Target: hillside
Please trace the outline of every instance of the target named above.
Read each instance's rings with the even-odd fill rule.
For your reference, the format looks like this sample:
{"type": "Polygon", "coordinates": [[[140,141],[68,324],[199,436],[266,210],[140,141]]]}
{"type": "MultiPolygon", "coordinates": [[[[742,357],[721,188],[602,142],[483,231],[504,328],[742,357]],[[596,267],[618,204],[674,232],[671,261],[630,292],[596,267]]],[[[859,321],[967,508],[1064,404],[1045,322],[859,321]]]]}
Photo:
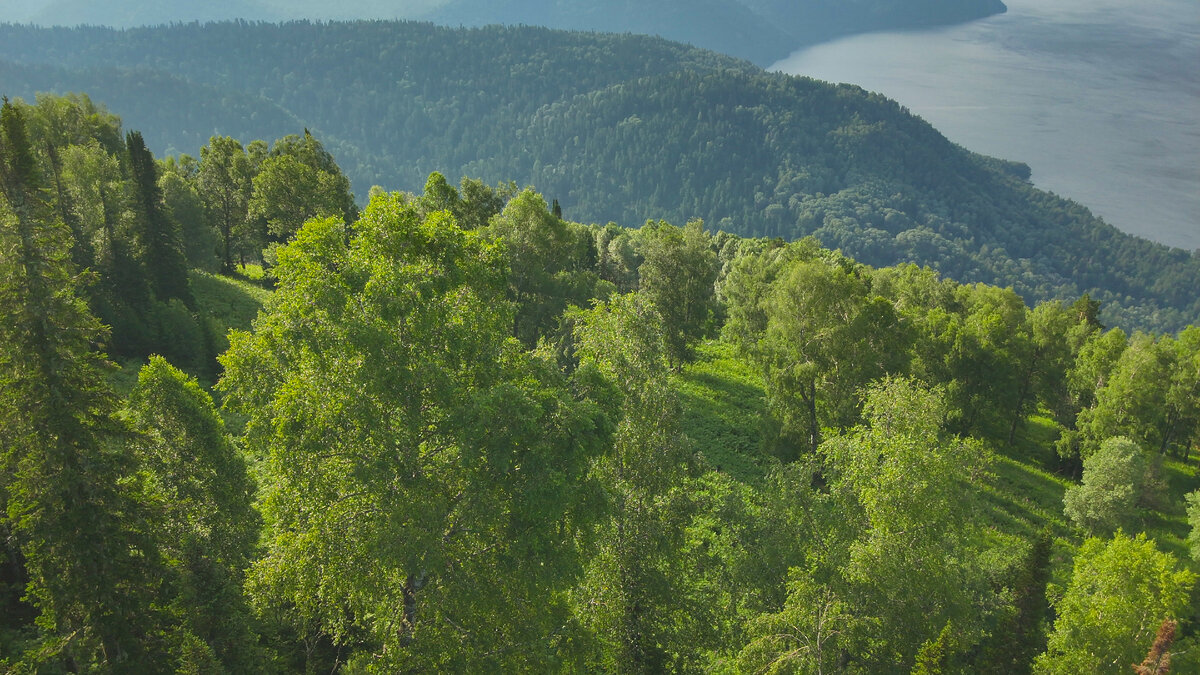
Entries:
{"type": "Polygon", "coordinates": [[[691,672],[968,673],[1127,673],[1127,664],[1170,660],[1175,673],[1200,671],[1195,594],[1199,557],[1200,327],[1165,336],[1103,328],[1093,299],[1027,305],[1010,289],[956,282],[912,265],[874,268],[806,239],[745,238],[652,220],[638,229],[567,221],[536,191],[430,175],[421,193],[373,191],[365,210],[354,208],[343,173],[311,133],[259,142],[215,139],[198,160],[153,157],[142,136],[80,95],[0,105],[0,439],[0,533],[0,672],[101,673],[691,672]],[[245,259],[262,254],[265,266],[231,262],[229,236],[245,259]]]}
{"type": "Polygon", "coordinates": [[[678,222],[701,217],[709,227],[745,235],[797,238],[810,234],[872,265],[918,262],[959,280],[1011,285],[1029,301],[1089,294],[1102,301],[1107,324],[1176,330],[1200,316],[1200,302],[1189,289],[1200,287],[1200,261],[1189,253],[1125,235],[1094,217],[1084,207],[1029,186],[1027,166],[974,155],[948,142],[936,130],[895,103],[860,89],[765,72],[748,63],[655,38],[520,28],[447,29],[419,23],[361,22],[275,25],[219,24],[129,30],[0,28],[0,68],[8,95],[31,97],[37,91],[86,91],[122,114],[159,151],[196,153],[207,137],[276,138],[308,127],[329,146],[362,198],[372,184],[415,191],[430,171],[531,184],[561,202],[565,215],[575,220],[633,225],[652,217],[678,222]]]}
{"type": "Polygon", "coordinates": [[[32,0],[0,10],[0,21],[29,22],[49,26],[90,25],[120,27],[149,26],[179,22],[233,20],[266,21],[306,20],[419,19],[450,26],[527,25],[572,30],[646,34],[660,36],[748,59],[766,67],[805,45],[865,31],[957,23],[1005,11],[1001,0],[855,0],[851,1],[811,0],[655,0],[635,2],[628,0],[408,0],[394,3],[371,0],[331,3],[272,0],[204,2],[135,0],[32,0]]]}

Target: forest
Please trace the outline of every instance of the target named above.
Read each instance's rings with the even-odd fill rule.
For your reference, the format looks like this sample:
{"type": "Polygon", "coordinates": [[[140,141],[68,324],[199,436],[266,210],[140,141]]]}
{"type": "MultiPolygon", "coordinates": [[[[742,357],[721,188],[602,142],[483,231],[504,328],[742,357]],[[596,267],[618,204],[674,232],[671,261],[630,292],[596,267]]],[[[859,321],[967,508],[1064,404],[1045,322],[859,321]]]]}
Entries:
{"type": "Polygon", "coordinates": [[[51,26],[110,26],[120,28],[242,19],[251,21],[417,19],[449,26],[536,25],[568,30],[650,34],[737,56],[767,67],[803,46],[850,33],[956,23],[1006,11],[1001,0],[643,0],[637,3],[628,0],[344,0],[335,4],[314,0],[210,0],[202,4],[183,0],[16,0],[4,8],[0,20],[51,26]]]}
{"type": "Polygon", "coordinates": [[[565,672],[868,673],[1182,673],[1200,670],[1196,577],[1200,569],[1200,327],[1158,334],[1105,326],[1102,303],[1088,296],[1029,304],[1011,288],[956,281],[929,267],[866,265],[809,237],[789,242],[649,219],[637,228],[572,222],[534,189],[431,173],[418,193],[373,188],[360,210],[344,172],[310,131],[266,141],[213,136],[197,152],[155,159],[142,135],[84,95],[4,101],[0,119],[0,496],[0,670],[15,673],[565,672]]]}
{"type": "Polygon", "coordinates": [[[429,173],[535,186],[573,221],[635,225],[654,218],[680,224],[700,218],[711,228],[747,237],[815,238],[823,245],[878,268],[910,262],[963,282],[1011,287],[1030,302],[1071,301],[1085,294],[1101,302],[1101,322],[1125,329],[1177,332],[1200,317],[1200,257],[1120,232],[1078,204],[1034,188],[1027,165],[971,154],[898,104],[862,89],[764,71],[748,62],[646,36],[567,32],[530,27],[444,28],[422,23],[381,21],[281,24],[226,23],[123,30],[0,25],[0,75],[9,95],[32,99],[37,92],[89,91],[142,130],[147,146],[165,155],[193,154],[214,135],[248,139],[276,139],[306,128],[321,138],[361,199],[375,185],[419,193],[429,173]]]}

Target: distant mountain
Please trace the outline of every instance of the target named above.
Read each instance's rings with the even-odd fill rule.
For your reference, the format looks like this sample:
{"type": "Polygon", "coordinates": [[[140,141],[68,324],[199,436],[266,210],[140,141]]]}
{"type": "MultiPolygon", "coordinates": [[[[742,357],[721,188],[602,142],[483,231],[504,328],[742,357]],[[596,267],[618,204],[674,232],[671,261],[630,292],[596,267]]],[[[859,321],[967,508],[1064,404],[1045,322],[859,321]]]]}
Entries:
{"type": "Polygon", "coordinates": [[[314,0],[75,0],[25,0],[0,9],[0,21],[31,22],[48,26],[73,26],[84,25],[126,27],[239,19],[256,21],[380,19],[420,19],[451,26],[526,25],[576,30],[656,35],[743,58],[767,67],[802,46],[857,32],[922,25],[955,23],[1006,11],[1001,0],[346,0],[337,4],[314,0]]]}
{"type": "Polygon", "coordinates": [[[29,16],[28,21],[43,25],[83,25],[125,27],[168,24],[174,22],[217,21],[235,18],[257,21],[282,21],[288,16],[266,2],[255,0],[206,0],[199,2],[192,0],[53,0],[29,16]]]}
{"type": "Polygon", "coordinates": [[[797,49],[799,42],[796,36],[736,0],[606,0],[599,2],[580,0],[451,0],[428,15],[431,20],[444,25],[483,26],[491,24],[518,25],[537,25],[560,29],[656,35],[747,59],[762,65],[770,65],[797,49]]]}
{"type": "Polygon", "coordinates": [[[959,147],[893,101],[854,87],[771,73],[739,60],[655,38],[520,28],[450,29],[420,22],[264,24],[231,23],[128,30],[0,27],[0,93],[29,97],[39,91],[85,91],[123,116],[128,126],[142,131],[154,150],[195,153],[215,133],[268,140],[309,128],[326,144],[349,175],[360,198],[376,183],[390,189],[420,190],[429,172],[533,184],[578,221],[635,225],[655,217],[678,223],[701,217],[709,227],[752,236],[795,238],[811,235],[873,266],[908,261],[929,265],[960,281],[1011,286],[1030,301],[1090,294],[1104,303],[1104,320],[1110,324],[1171,330],[1200,319],[1200,257],[1121,233],[1076,204],[1032,187],[1027,166],[980,156],[959,147]]]}

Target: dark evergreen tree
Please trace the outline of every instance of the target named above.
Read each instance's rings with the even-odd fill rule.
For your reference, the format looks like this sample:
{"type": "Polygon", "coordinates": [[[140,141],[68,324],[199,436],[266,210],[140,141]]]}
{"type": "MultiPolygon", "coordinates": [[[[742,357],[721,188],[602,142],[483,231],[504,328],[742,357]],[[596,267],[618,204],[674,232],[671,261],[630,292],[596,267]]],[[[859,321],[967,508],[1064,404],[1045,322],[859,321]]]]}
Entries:
{"type": "Polygon", "coordinates": [[[157,580],[156,556],[136,494],[137,482],[123,445],[128,430],[113,417],[116,402],[101,378],[106,361],[93,347],[106,332],[75,293],[78,279],[70,259],[71,231],[56,218],[32,151],[21,110],[5,101],[0,117],[0,183],[4,198],[0,211],[0,340],[5,346],[0,362],[0,520],[23,558],[26,597],[37,613],[36,639],[25,645],[24,662],[31,671],[48,662],[70,671],[110,668],[144,672],[155,669],[159,644],[150,597],[157,580]]]}
{"type": "Polygon", "coordinates": [[[165,302],[171,299],[178,299],[191,309],[195,303],[188,283],[187,262],[183,249],[178,223],[172,221],[164,208],[157,178],[157,167],[139,132],[132,131],[127,134],[126,142],[135,195],[134,211],[136,215],[135,235],[141,260],[148,276],[151,289],[158,300],[165,302]]]}

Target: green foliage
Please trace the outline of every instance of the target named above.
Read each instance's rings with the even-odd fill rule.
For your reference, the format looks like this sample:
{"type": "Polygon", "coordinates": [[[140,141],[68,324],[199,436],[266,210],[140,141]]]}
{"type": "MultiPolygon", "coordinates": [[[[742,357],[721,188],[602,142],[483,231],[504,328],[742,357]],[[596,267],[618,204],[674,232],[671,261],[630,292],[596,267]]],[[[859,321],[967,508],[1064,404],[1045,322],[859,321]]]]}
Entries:
{"type": "Polygon", "coordinates": [[[1053,545],[1053,537],[1048,527],[1034,536],[1009,582],[1012,596],[1012,612],[1002,616],[984,643],[974,662],[978,671],[998,674],[1027,673],[1034,658],[1045,650],[1045,638],[1043,622],[1049,608],[1046,591],[1051,571],[1050,567],[1053,545]]]}
{"type": "Polygon", "coordinates": [[[952,620],[964,648],[974,640],[983,617],[977,608],[988,604],[972,514],[978,499],[973,495],[986,467],[986,455],[977,444],[947,437],[941,432],[948,409],[940,394],[909,380],[887,379],[867,389],[863,413],[869,425],[825,442],[820,449],[827,458],[830,484],[859,520],[860,533],[849,547],[850,559],[844,573],[860,594],[861,611],[879,621],[878,643],[857,656],[866,664],[911,664],[922,644],[937,638],[934,632],[952,620]]]}
{"type": "Polygon", "coordinates": [[[347,223],[353,223],[357,213],[349,183],[331,156],[306,129],[304,137],[288,136],[276,141],[267,157],[255,168],[246,217],[250,223],[257,221],[265,225],[265,232],[270,241],[281,242],[289,240],[308,219],[323,217],[340,217],[347,223]]]}
{"type": "Polygon", "coordinates": [[[646,224],[639,232],[639,251],[644,260],[638,269],[639,288],[655,306],[662,317],[669,361],[676,368],[690,359],[692,346],[710,327],[714,306],[714,283],[717,275],[716,257],[710,246],[711,238],[704,230],[702,221],[691,221],[682,229],[660,221],[646,224]]]}
{"type": "MultiPolygon", "coordinates": [[[[148,531],[150,522],[138,501],[138,481],[121,445],[129,431],[113,417],[117,404],[101,378],[108,362],[92,348],[105,331],[76,294],[78,280],[70,260],[71,232],[55,215],[42,182],[20,109],[5,100],[0,116],[0,252],[0,337],[7,346],[0,361],[0,448],[0,514],[9,562],[20,560],[26,602],[36,616],[32,639],[17,652],[24,668],[154,669],[163,657],[151,600],[159,570],[148,531]]],[[[3,608],[19,616],[31,611],[20,604],[3,608]]]]}
{"type": "Polygon", "coordinates": [[[1145,448],[1163,453],[1174,450],[1184,456],[1200,430],[1200,404],[1196,401],[1200,392],[1200,331],[1191,327],[1176,339],[1167,336],[1135,335],[1116,360],[1108,378],[1096,392],[1094,406],[1079,413],[1077,423],[1080,433],[1081,454],[1086,457],[1106,438],[1118,435],[1127,436],[1145,448]]]}
{"type": "Polygon", "coordinates": [[[590,386],[607,388],[617,426],[611,453],[593,466],[593,475],[606,490],[611,516],[599,527],[597,548],[576,599],[585,623],[595,632],[600,648],[595,666],[610,672],[642,673],[684,668],[697,655],[694,646],[703,618],[685,595],[679,557],[685,520],[681,500],[690,452],[680,429],[680,404],[669,382],[662,320],[647,296],[638,293],[616,296],[584,312],[576,326],[581,379],[601,378],[590,386]]]}
{"type": "Polygon", "coordinates": [[[607,427],[596,406],[574,398],[556,371],[506,338],[511,327],[500,250],[460,228],[443,211],[423,218],[398,195],[377,195],[347,238],[346,226],[334,219],[309,221],[279,254],[278,288],[252,334],[234,333],[222,386],[248,418],[246,443],[263,462],[266,555],[252,568],[251,596],[260,608],[290,625],[303,640],[328,640],[355,650],[355,668],[391,673],[402,664],[431,669],[490,670],[557,662],[556,650],[572,628],[561,593],[574,582],[578,567],[573,537],[592,518],[586,466],[605,442],[607,427]]]}
{"type": "Polygon", "coordinates": [[[1156,631],[1164,619],[1176,619],[1187,615],[1190,591],[1196,580],[1195,573],[1179,567],[1174,557],[1158,550],[1143,534],[1133,538],[1118,532],[1111,541],[1094,538],[1086,540],[1077,553],[1070,582],[1055,604],[1057,615],[1046,652],[1037,658],[1034,669],[1035,673],[1127,673],[1133,664],[1140,663],[1154,641],[1156,631]]]}
{"type": "Polygon", "coordinates": [[[188,286],[187,262],[183,252],[178,223],[169,219],[162,201],[162,194],[158,184],[157,167],[139,132],[131,131],[127,136],[126,142],[134,194],[134,240],[154,296],[163,303],[177,298],[190,307],[195,304],[188,286]]]}
{"type": "Polygon", "coordinates": [[[303,124],[322,130],[360,195],[376,184],[418,192],[434,166],[447,175],[474,175],[489,181],[513,178],[556,197],[572,217],[593,222],[643,223],[650,216],[680,223],[699,217],[711,227],[747,235],[795,239],[808,235],[871,266],[916,262],[965,283],[982,282],[1010,288],[1030,302],[1051,299],[1071,301],[1086,293],[1101,304],[1105,324],[1176,331],[1199,316],[1200,259],[1187,252],[1124,235],[1076,204],[1036,189],[1007,165],[966,152],[891,100],[858,89],[762,71],[742,61],[643,36],[556,32],[532,27],[456,30],[415,23],[355,23],[264,25],[247,24],[183,25],[118,32],[94,28],[43,30],[18,25],[0,28],[5,83],[18,92],[88,90],[139,120],[153,148],[195,148],[217,128],[249,138],[275,138],[303,124]]]}
{"type": "Polygon", "coordinates": [[[1186,494],[1187,515],[1190,531],[1187,540],[1190,549],[1191,557],[1195,560],[1200,561],[1200,490],[1186,494]]]}
{"type": "MultiPolygon", "coordinates": [[[[149,271],[155,232],[194,232],[213,266],[220,219],[220,152],[237,168],[231,255],[256,257],[269,236],[266,210],[296,206],[253,191],[285,165],[311,174],[340,175],[332,156],[309,134],[282,138],[274,146],[213,138],[199,162],[184,156],[156,164],[117,121],[82,98],[5,106],[0,120],[0,668],[54,671],[269,671],[264,645],[277,670],[1024,672],[1045,645],[1046,586],[1050,577],[1064,582],[1074,534],[1062,514],[1100,532],[1133,513],[1165,550],[1184,552],[1189,518],[1197,521],[1195,469],[1186,460],[1200,428],[1200,329],[1190,328],[1173,337],[1100,331],[1093,300],[1030,308],[1012,290],[944,280],[936,270],[908,265],[876,270],[820,246],[648,223],[640,230],[564,222],[534,190],[465,179],[454,189],[439,172],[429,175],[422,195],[375,191],[362,219],[350,219],[348,190],[329,202],[329,217],[311,220],[234,278],[196,270],[187,275],[195,308],[165,292],[149,271]],[[104,384],[106,334],[79,294],[114,326],[113,348],[134,357],[157,351],[122,408],[104,384]],[[233,440],[200,385],[167,363],[213,378],[227,330],[234,328],[223,386],[239,433],[233,440]],[[1083,454],[1083,484],[1066,490],[1050,447],[1083,454]],[[1161,451],[1148,463],[1130,442],[1101,435],[1127,433],[1161,451]],[[160,173],[161,200],[132,181],[160,173]],[[722,341],[700,343],[724,322],[722,341]],[[262,487],[252,506],[250,472],[262,487]]],[[[1111,630],[1066,599],[1084,591],[1052,591],[1059,610],[1057,632],[1039,666],[1051,672],[1094,667],[1094,644],[1153,613],[1106,605],[1102,615],[1126,627],[1111,630]]],[[[1178,599],[1193,580],[1144,564],[1111,588],[1162,581],[1183,624],[1179,668],[1187,669],[1191,620],[1178,599]]]]}
{"type": "Polygon", "coordinates": [[[252,187],[253,169],[243,147],[237,140],[230,137],[214,136],[200,151],[200,167],[197,179],[197,189],[204,198],[209,215],[221,236],[223,269],[228,272],[233,270],[233,256],[238,247],[234,239],[246,236],[245,224],[252,187]]]}
{"type": "MultiPolygon", "coordinates": [[[[503,242],[509,269],[509,293],[517,305],[511,333],[530,349],[542,338],[548,336],[569,304],[584,305],[592,295],[596,280],[595,274],[589,270],[595,260],[590,233],[556,218],[550,213],[543,197],[529,188],[511,199],[483,231],[488,237],[503,242]]],[[[429,178],[436,191],[438,174],[429,178]]]]}
{"type": "Polygon", "coordinates": [[[244,464],[209,396],[197,383],[160,357],[153,357],[138,375],[138,381],[129,398],[129,417],[140,432],[134,448],[143,469],[148,475],[148,490],[156,507],[156,529],[161,542],[160,551],[170,562],[171,571],[165,592],[172,597],[171,611],[192,642],[180,646],[175,656],[181,670],[197,658],[196,653],[209,654],[213,663],[202,669],[221,668],[228,672],[249,672],[260,668],[248,606],[241,590],[245,571],[254,555],[259,529],[259,516],[251,507],[253,489],[244,464]]]}
{"type": "Polygon", "coordinates": [[[873,379],[901,371],[906,354],[902,346],[906,339],[890,302],[870,293],[869,272],[846,259],[808,260],[800,257],[777,268],[778,277],[765,289],[754,277],[740,282],[731,276],[729,292],[743,293],[748,307],[731,308],[731,323],[750,331],[745,340],[751,344],[751,353],[764,370],[770,411],[780,426],[780,456],[791,457],[802,448],[814,452],[820,442],[822,427],[845,428],[858,420],[858,406],[853,393],[873,379]]]}
{"type": "Polygon", "coordinates": [[[746,672],[771,673],[836,672],[843,658],[847,633],[852,635],[860,622],[853,609],[828,586],[817,586],[810,577],[799,570],[793,569],[789,576],[787,602],[782,612],[763,615],[755,620],[750,627],[751,634],[757,636],[739,653],[738,666],[746,672]]]}
{"type": "Polygon", "coordinates": [[[173,171],[164,171],[159,181],[159,187],[162,193],[164,205],[169,218],[179,223],[182,242],[188,266],[210,272],[216,271],[220,266],[218,251],[220,247],[219,233],[210,224],[206,211],[205,203],[191,180],[173,171]]]}
{"type": "Polygon", "coordinates": [[[1135,526],[1139,519],[1139,505],[1147,480],[1148,462],[1141,448],[1128,438],[1116,437],[1105,440],[1096,452],[1083,460],[1083,483],[1069,488],[1064,496],[1065,514],[1077,525],[1092,535],[1107,535],[1119,529],[1135,526]]]}

